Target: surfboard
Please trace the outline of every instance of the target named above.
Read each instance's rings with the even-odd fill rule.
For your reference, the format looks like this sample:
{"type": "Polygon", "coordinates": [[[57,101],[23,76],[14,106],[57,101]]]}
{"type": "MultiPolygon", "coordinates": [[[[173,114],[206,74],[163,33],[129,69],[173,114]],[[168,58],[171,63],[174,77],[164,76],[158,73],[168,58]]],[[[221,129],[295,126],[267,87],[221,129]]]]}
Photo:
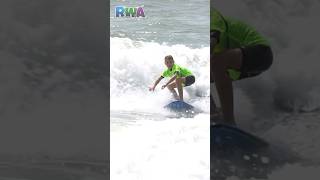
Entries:
{"type": "Polygon", "coordinates": [[[257,136],[242,130],[238,128],[220,124],[210,125],[210,163],[214,165],[210,175],[213,177],[218,177],[215,179],[226,179],[226,177],[235,176],[245,180],[254,177],[259,179],[265,177],[269,174],[276,168],[285,164],[296,162],[297,157],[298,157],[284,149],[279,148],[257,136]]]}
{"type": "Polygon", "coordinates": [[[191,105],[183,101],[175,101],[171,102],[165,106],[163,107],[166,109],[167,109],[171,111],[178,112],[187,112],[195,110],[193,109],[195,108],[191,105]]]}
{"type": "Polygon", "coordinates": [[[236,149],[247,152],[255,152],[268,147],[268,143],[262,139],[258,137],[246,132],[235,127],[219,124],[214,124],[216,125],[211,125],[210,129],[211,141],[211,147],[213,151],[222,151],[222,152],[227,149],[229,150],[231,149],[236,150],[236,149]]]}

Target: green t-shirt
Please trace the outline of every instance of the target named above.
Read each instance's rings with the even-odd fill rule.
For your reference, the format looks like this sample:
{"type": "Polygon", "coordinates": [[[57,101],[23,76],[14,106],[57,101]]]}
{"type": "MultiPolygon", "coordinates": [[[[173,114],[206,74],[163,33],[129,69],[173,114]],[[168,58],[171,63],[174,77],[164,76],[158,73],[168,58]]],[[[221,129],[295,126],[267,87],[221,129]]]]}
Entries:
{"type": "Polygon", "coordinates": [[[192,72],[186,68],[184,68],[176,64],[175,63],[171,69],[166,69],[162,74],[163,77],[174,77],[172,76],[177,75],[177,77],[185,77],[193,74],[192,73],[192,72]]]}
{"type": "Polygon", "coordinates": [[[233,19],[229,17],[225,17],[220,14],[217,10],[213,9],[212,11],[211,9],[211,17],[210,30],[213,31],[218,31],[220,32],[218,45],[217,43],[215,47],[213,52],[218,53],[226,49],[245,47],[257,45],[265,45],[269,46],[269,42],[251,26],[245,23],[238,20],[233,19]]]}
{"type": "MultiPolygon", "coordinates": [[[[218,38],[218,42],[215,46],[213,50],[214,53],[219,53],[226,49],[230,49],[258,45],[264,45],[269,46],[269,42],[252,27],[245,23],[231,18],[222,16],[216,9],[212,9],[210,13],[211,19],[210,26],[210,30],[213,31],[219,32],[218,38]]],[[[228,69],[228,74],[231,79],[236,80],[240,78],[240,71],[232,69],[228,69]]]]}

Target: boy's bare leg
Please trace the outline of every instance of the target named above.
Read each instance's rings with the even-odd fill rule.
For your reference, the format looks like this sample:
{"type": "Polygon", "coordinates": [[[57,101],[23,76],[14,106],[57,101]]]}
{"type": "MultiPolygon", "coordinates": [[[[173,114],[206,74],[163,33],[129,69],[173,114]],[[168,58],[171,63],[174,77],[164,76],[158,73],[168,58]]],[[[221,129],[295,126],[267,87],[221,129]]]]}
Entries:
{"type": "Polygon", "coordinates": [[[177,93],[174,88],[176,88],[176,83],[174,82],[170,84],[167,86],[167,87],[172,94],[175,99],[178,100],[179,100],[179,97],[177,93]]]}
{"type": "Polygon", "coordinates": [[[221,108],[218,107],[215,102],[212,95],[210,95],[210,114],[211,112],[210,116],[211,124],[214,123],[220,123],[222,121],[223,123],[223,115],[221,111],[221,108]]]}
{"type": "Polygon", "coordinates": [[[182,83],[186,82],[185,81],[185,78],[183,77],[181,78],[176,78],[176,86],[178,90],[179,96],[179,100],[183,101],[183,90],[182,83]]]}
{"type": "Polygon", "coordinates": [[[211,62],[212,68],[213,77],[215,84],[219,97],[220,102],[222,107],[223,118],[226,123],[231,124],[235,124],[234,112],[233,93],[232,81],[229,77],[227,73],[227,69],[232,68],[236,69],[240,69],[241,68],[242,60],[242,53],[240,49],[231,49],[214,56],[211,62]]]}

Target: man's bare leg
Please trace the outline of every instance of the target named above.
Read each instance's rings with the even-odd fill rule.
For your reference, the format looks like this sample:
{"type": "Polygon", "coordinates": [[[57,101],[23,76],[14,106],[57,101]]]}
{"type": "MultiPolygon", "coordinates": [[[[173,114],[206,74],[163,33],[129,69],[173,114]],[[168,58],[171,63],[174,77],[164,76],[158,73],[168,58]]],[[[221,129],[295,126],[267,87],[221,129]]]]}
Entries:
{"type": "Polygon", "coordinates": [[[233,50],[228,50],[217,55],[213,56],[212,63],[211,62],[214,82],[218,93],[220,102],[222,107],[223,118],[225,123],[234,125],[235,123],[234,111],[233,92],[232,81],[229,77],[227,71],[230,68],[239,69],[241,68],[242,60],[242,53],[240,49],[231,49],[233,50]]]}

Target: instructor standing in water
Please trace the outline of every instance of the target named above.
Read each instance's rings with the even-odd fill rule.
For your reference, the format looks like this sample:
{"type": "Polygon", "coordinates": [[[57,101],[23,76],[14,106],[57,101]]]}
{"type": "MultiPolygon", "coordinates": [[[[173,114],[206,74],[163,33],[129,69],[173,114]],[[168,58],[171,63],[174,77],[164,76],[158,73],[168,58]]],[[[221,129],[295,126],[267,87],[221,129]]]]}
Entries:
{"type": "Polygon", "coordinates": [[[155,82],[153,86],[149,88],[150,91],[154,91],[154,90],[157,85],[163,78],[167,77],[171,77],[171,78],[166,84],[162,86],[162,90],[163,89],[167,87],[170,91],[175,99],[178,100],[183,101],[183,87],[189,86],[193,84],[195,82],[195,78],[191,71],[187,69],[176,64],[175,63],[173,57],[170,55],[166,56],[165,55],[164,61],[165,59],[165,64],[167,68],[162,74],[155,82]],[[177,93],[174,88],[177,88],[179,95],[177,93]]]}
{"type": "MultiPolygon", "coordinates": [[[[269,44],[266,39],[250,26],[242,22],[221,15],[216,9],[211,10],[210,37],[210,57],[211,61],[210,63],[211,75],[210,80],[215,84],[221,105],[223,117],[222,116],[223,123],[236,126],[234,114],[233,91],[232,81],[233,81],[256,76],[267,70],[271,66],[273,59],[272,51],[269,44]]],[[[214,106],[214,100],[210,103],[214,106]]]]}

